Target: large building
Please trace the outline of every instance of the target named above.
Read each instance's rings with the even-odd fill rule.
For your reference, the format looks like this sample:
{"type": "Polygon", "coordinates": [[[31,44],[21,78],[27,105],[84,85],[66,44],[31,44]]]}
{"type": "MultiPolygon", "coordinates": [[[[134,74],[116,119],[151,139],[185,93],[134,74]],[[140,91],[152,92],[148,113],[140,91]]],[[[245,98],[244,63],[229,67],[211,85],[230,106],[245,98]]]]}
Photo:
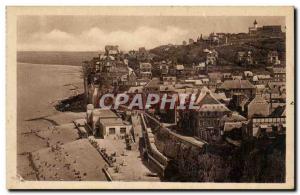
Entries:
{"type": "Polygon", "coordinates": [[[126,121],[123,121],[122,118],[115,113],[111,110],[107,109],[100,109],[98,108],[94,109],[93,105],[89,104],[87,107],[87,111],[86,115],[87,119],[87,124],[92,131],[92,132],[95,137],[106,138],[121,138],[125,136],[127,134],[129,134],[132,127],[130,123],[126,121]]]}
{"type": "Polygon", "coordinates": [[[227,97],[231,98],[235,93],[242,93],[248,97],[249,98],[254,97],[256,88],[254,88],[256,87],[247,80],[243,80],[237,79],[235,80],[225,80],[217,89],[217,91],[223,92],[225,93],[227,97]]]}
{"type": "Polygon", "coordinates": [[[252,36],[261,36],[274,37],[278,37],[282,36],[282,32],[281,27],[280,25],[271,25],[259,27],[258,24],[259,23],[255,20],[252,27],[249,27],[249,35],[252,36]]]}
{"type": "Polygon", "coordinates": [[[200,138],[206,141],[211,142],[216,141],[220,139],[222,130],[221,125],[221,119],[226,115],[230,113],[231,111],[213,95],[213,93],[208,90],[202,90],[197,98],[196,105],[199,106],[199,109],[187,111],[182,111],[180,114],[180,123],[186,134],[189,134],[200,138]]]}

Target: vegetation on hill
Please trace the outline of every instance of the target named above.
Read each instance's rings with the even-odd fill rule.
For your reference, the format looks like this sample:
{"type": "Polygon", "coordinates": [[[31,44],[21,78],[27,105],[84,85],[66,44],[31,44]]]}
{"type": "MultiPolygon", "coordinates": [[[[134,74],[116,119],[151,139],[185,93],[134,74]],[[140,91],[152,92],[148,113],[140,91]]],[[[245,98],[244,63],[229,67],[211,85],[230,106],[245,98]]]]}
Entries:
{"type": "Polygon", "coordinates": [[[259,64],[265,64],[269,51],[278,51],[280,59],[285,59],[285,38],[268,38],[256,39],[241,39],[233,44],[222,45],[218,46],[219,45],[212,46],[205,42],[196,43],[188,45],[165,45],[154,48],[149,51],[157,56],[155,60],[162,60],[169,59],[181,64],[186,64],[188,65],[194,63],[196,64],[205,60],[206,54],[202,51],[206,48],[214,48],[219,54],[219,65],[234,65],[236,57],[237,52],[242,51],[251,51],[253,55],[255,61],[259,64]]]}

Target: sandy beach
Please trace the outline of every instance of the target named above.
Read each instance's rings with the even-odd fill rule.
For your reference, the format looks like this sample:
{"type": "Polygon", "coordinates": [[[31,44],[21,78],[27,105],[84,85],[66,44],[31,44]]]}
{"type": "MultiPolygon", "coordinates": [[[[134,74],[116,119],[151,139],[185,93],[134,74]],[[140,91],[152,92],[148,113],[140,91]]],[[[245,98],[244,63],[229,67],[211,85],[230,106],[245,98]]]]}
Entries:
{"type": "Polygon", "coordinates": [[[83,90],[81,75],[81,67],[64,65],[44,65],[38,64],[18,63],[17,76],[17,114],[17,151],[18,155],[17,160],[17,167],[18,175],[27,180],[105,180],[105,175],[100,171],[106,162],[97,155],[97,151],[85,140],[78,140],[79,138],[77,131],[71,121],[84,117],[84,113],[62,112],[55,110],[54,105],[60,100],[82,92],[83,90]],[[79,152],[86,155],[85,160],[78,160],[79,152]],[[86,166],[87,159],[89,159],[90,166],[86,166]],[[79,89],[74,90],[74,86],[79,89]],[[96,155],[94,158],[88,157],[96,155]]]}

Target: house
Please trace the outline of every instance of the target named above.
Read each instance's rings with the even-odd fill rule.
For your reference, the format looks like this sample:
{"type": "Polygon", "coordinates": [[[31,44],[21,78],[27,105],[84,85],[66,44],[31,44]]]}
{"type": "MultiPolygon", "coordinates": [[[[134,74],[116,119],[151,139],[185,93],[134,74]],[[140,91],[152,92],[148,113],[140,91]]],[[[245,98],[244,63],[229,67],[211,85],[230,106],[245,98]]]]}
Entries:
{"type": "Polygon", "coordinates": [[[177,78],[176,77],[168,76],[164,76],[162,79],[163,85],[175,85],[176,83],[177,78]]]}
{"type": "Polygon", "coordinates": [[[249,27],[249,31],[248,34],[252,37],[278,37],[282,36],[282,32],[281,27],[280,25],[271,25],[259,27],[258,24],[259,23],[255,20],[252,27],[249,27]]]}
{"type": "Polygon", "coordinates": [[[245,94],[249,98],[254,96],[255,92],[255,86],[252,84],[247,80],[225,80],[217,89],[217,91],[223,92],[225,93],[227,97],[231,98],[234,93],[241,93],[245,94]]]}
{"type": "Polygon", "coordinates": [[[252,54],[252,51],[238,51],[236,55],[237,57],[236,56],[236,61],[239,65],[243,65],[245,66],[249,65],[253,65],[254,62],[252,54]]]}
{"type": "Polygon", "coordinates": [[[185,70],[184,65],[180,64],[178,64],[176,65],[175,65],[174,69],[175,67],[176,76],[183,76],[184,74],[184,68],[185,70]]]}
{"type": "Polygon", "coordinates": [[[244,71],[244,72],[243,76],[245,80],[249,80],[253,78],[253,72],[249,71],[244,71]]]}
{"type": "Polygon", "coordinates": [[[112,138],[123,137],[127,134],[129,134],[132,127],[132,126],[129,122],[123,121],[121,117],[120,117],[115,113],[111,110],[107,109],[97,109],[99,108],[94,109],[93,105],[89,104],[87,107],[87,111],[86,115],[87,119],[87,123],[90,129],[92,129],[93,134],[95,137],[106,138],[112,138]]]}
{"type": "Polygon", "coordinates": [[[271,73],[266,72],[261,72],[257,74],[255,79],[253,79],[253,84],[258,85],[267,85],[271,80],[272,82],[272,78],[270,74],[271,73]]]}
{"type": "Polygon", "coordinates": [[[272,71],[273,79],[274,82],[286,82],[286,71],[284,67],[273,67],[272,71]]]}
{"type": "Polygon", "coordinates": [[[243,115],[245,115],[246,109],[247,111],[246,106],[249,102],[249,98],[244,94],[239,92],[237,92],[233,94],[228,105],[228,107],[231,111],[232,110],[236,111],[243,115]]]}
{"type": "Polygon", "coordinates": [[[161,83],[159,78],[154,77],[154,78],[151,79],[144,87],[144,92],[147,93],[159,93],[159,87],[161,83]]]}
{"type": "Polygon", "coordinates": [[[279,59],[278,52],[276,51],[269,51],[267,58],[267,62],[270,64],[276,65],[280,65],[280,61],[279,59]]]}
{"type": "Polygon", "coordinates": [[[131,87],[127,90],[127,94],[142,94],[143,92],[143,90],[144,86],[134,86],[136,87],[131,87]]]}
{"type": "Polygon", "coordinates": [[[269,115],[270,107],[269,103],[260,95],[257,94],[253,100],[251,101],[250,102],[247,107],[247,117],[250,118],[254,116],[254,115],[259,116],[267,116],[269,115]]]}
{"type": "Polygon", "coordinates": [[[160,93],[163,94],[171,94],[175,92],[175,88],[174,85],[160,85],[159,88],[160,93]]]}
{"type": "Polygon", "coordinates": [[[235,80],[242,80],[243,78],[243,76],[238,74],[239,75],[232,75],[232,79],[235,80]]]}
{"type": "Polygon", "coordinates": [[[127,78],[127,85],[130,86],[136,86],[137,84],[136,80],[137,78],[137,77],[134,71],[132,70],[134,69],[129,68],[128,67],[129,71],[127,78]]]}
{"type": "Polygon", "coordinates": [[[217,34],[213,32],[212,34],[211,32],[208,38],[209,42],[212,44],[219,44],[220,38],[220,37],[222,37],[217,34]]]}
{"type": "Polygon", "coordinates": [[[167,65],[163,60],[162,65],[161,63],[159,67],[160,71],[160,75],[162,76],[164,76],[168,75],[169,71],[169,65],[167,65]]]}
{"type": "Polygon", "coordinates": [[[219,140],[221,137],[221,130],[220,121],[223,116],[231,112],[227,107],[218,100],[214,96],[207,88],[203,88],[200,92],[195,104],[200,107],[195,110],[190,110],[186,112],[184,111],[180,112],[180,124],[186,134],[192,135],[204,140],[208,142],[213,142],[219,140]]]}
{"type": "Polygon", "coordinates": [[[193,67],[194,70],[196,74],[202,74],[207,72],[207,67],[205,63],[206,62],[200,62],[198,65],[194,66],[193,67]]]}
{"type": "Polygon", "coordinates": [[[220,125],[223,126],[224,126],[226,122],[238,122],[247,121],[247,118],[246,118],[238,113],[236,112],[229,112],[228,114],[223,116],[220,121],[220,125]]]}
{"type": "Polygon", "coordinates": [[[149,60],[149,55],[146,49],[144,48],[146,47],[141,47],[138,49],[137,56],[138,61],[140,61],[144,62],[149,60]]]}
{"type": "MultiPolygon", "coordinates": [[[[109,55],[100,55],[98,59],[97,60],[93,59],[90,63],[94,63],[95,68],[94,69],[95,71],[93,75],[93,84],[108,85],[117,86],[124,85],[128,85],[128,81],[133,79],[135,78],[128,78],[130,77],[128,76],[133,77],[136,75],[132,74],[133,70],[129,68],[127,64],[124,63],[124,61],[117,58],[118,48],[117,46],[106,46],[105,49],[107,54],[111,54],[109,55]]],[[[88,83],[92,83],[91,78],[86,78],[88,79],[88,83]]],[[[132,84],[131,82],[130,85],[132,84]]]]}
{"type": "Polygon", "coordinates": [[[217,63],[218,56],[218,52],[217,51],[213,49],[214,50],[209,50],[209,51],[206,55],[206,64],[209,65],[216,65],[217,63]]]}
{"type": "Polygon", "coordinates": [[[119,47],[118,45],[106,45],[105,48],[105,55],[107,56],[111,56],[116,57],[120,54],[119,47]]]}
{"type": "Polygon", "coordinates": [[[285,134],[286,130],[286,115],[285,106],[278,109],[272,113],[268,116],[254,116],[250,121],[249,126],[249,130],[248,135],[254,137],[267,136],[271,138],[276,136],[277,135],[281,134],[285,134]]]}
{"type": "Polygon", "coordinates": [[[232,80],[232,73],[223,73],[222,81],[223,79],[223,81],[228,80],[232,80]]]}
{"type": "Polygon", "coordinates": [[[223,136],[224,137],[229,137],[230,139],[239,140],[243,139],[247,132],[247,125],[248,123],[246,118],[242,116],[235,112],[231,112],[221,118],[220,123],[222,131],[221,133],[223,136]]]}
{"type": "Polygon", "coordinates": [[[184,83],[189,84],[193,84],[195,86],[202,86],[203,84],[202,80],[200,79],[188,79],[184,80],[184,83]]]}
{"type": "Polygon", "coordinates": [[[125,135],[129,135],[132,128],[132,127],[129,122],[126,122],[124,121],[120,118],[111,118],[109,119],[100,119],[99,121],[99,125],[100,137],[107,138],[125,138],[125,135]]]}
{"type": "Polygon", "coordinates": [[[151,79],[152,77],[152,67],[151,63],[141,62],[139,66],[139,77],[145,79],[151,79]]]}

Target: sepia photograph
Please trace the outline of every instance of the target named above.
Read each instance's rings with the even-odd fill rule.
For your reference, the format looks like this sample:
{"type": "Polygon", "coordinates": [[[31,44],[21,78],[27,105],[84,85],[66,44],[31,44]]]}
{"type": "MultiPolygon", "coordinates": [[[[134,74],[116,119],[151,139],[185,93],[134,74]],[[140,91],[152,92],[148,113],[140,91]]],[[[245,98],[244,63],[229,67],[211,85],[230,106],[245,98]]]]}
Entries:
{"type": "Polygon", "coordinates": [[[295,188],[294,134],[294,7],[110,7],[26,7],[7,7],[7,59],[6,70],[7,174],[7,188],[14,189],[185,189],[247,189],[282,189],[291,190],[295,188]]]}

